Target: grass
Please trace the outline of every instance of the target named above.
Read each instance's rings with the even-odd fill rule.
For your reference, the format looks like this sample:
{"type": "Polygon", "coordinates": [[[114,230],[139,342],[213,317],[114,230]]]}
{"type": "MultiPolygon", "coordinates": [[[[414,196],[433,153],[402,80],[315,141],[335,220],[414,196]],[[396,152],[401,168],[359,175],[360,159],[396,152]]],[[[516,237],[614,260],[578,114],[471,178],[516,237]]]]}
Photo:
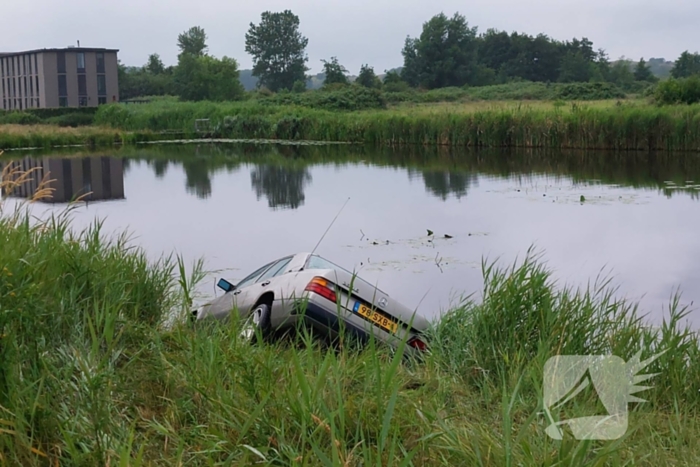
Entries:
{"type": "Polygon", "coordinates": [[[0,129],[0,149],[33,148],[49,148],[63,146],[110,146],[118,144],[132,143],[138,141],[151,141],[159,137],[150,131],[125,131],[104,126],[64,127],[46,124],[31,125],[9,124],[1,124],[0,129]]]}
{"type": "MultiPolygon", "coordinates": [[[[239,321],[193,327],[178,320],[166,326],[171,316],[182,316],[193,306],[191,292],[202,273],[200,262],[188,270],[176,257],[149,261],[144,252],[130,245],[125,234],[106,238],[99,222],[82,232],[71,229],[70,211],[44,220],[32,219],[23,208],[0,215],[0,429],[0,465],[306,465],[482,465],[486,466],[635,465],[697,465],[700,459],[698,411],[700,379],[698,335],[681,325],[686,312],[672,299],[666,324],[658,329],[645,326],[633,303],[615,300],[609,282],[597,281],[584,291],[558,287],[539,255],[532,252],[509,268],[485,261],[483,295],[448,313],[430,332],[431,351],[422,362],[401,359],[400,355],[373,343],[363,350],[350,344],[327,350],[304,334],[296,341],[251,346],[238,338],[239,321]],[[652,389],[639,394],[649,402],[631,404],[630,431],[618,441],[551,440],[544,432],[548,422],[542,414],[542,368],[547,358],[558,353],[613,353],[627,360],[641,349],[643,359],[660,351],[667,351],[650,365],[652,389]]],[[[582,394],[564,413],[569,416],[590,415],[597,407],[591,394],[582,394]]],[[[5,192],[12,189],[21,173],[3,174],[5,192]]]]}
{"type": "Polygon", "coordinates": [[[213,103],[177,103],[162,101],[157,103],[131,106],[107,106],[97,111],[96,122],[125,130],[154,130],[176,129],[192,133],[195,119],[210,118],[213,134],[222,137],[361,142],[375,145],[406,146],[414,145],[464,147],[525,147],[628,150],[700,150],[700,106],[657,107],[633,102],[618,105],[608,103],[574,104],[538,103],[532,105],[516,104],[446,104],[412,107],[404,106],[391,110],[373,110],[358,112],[333,112],[294,107],[265,106],[255,102],[217,104],[213,103]]]}
{"type": "MultiPolygon", "coordinates": [[[[297,140],[347,142],[399,147],[414,146],[482,147],[499,148],[604,149],[622,151],[700,151],[700,105],[653,106],[642,100],[556,101],[497,101],[421,103],[400,103],[389,109],[350,111],[311,108],[298,104],[291,96],[289,101],[256,99],[240,102],[178,102],[168,98],[142,104],[111,104],[100,107],[94,117],[96,128],[80,128],[63,132],[56,127],[26,127],[0,126],[0,146],[6,149],[31,146],[46,147],[69,144],[105,145],[162,139],[168,136],[161,133],[179,133],[181,138],[201,138],[201,133],[196,132],[196,120],[209,120],[204,129],[204,135],[219,138],[297,140]]],[[[333,100],[336,105],[346,105],[333,100]]]]}

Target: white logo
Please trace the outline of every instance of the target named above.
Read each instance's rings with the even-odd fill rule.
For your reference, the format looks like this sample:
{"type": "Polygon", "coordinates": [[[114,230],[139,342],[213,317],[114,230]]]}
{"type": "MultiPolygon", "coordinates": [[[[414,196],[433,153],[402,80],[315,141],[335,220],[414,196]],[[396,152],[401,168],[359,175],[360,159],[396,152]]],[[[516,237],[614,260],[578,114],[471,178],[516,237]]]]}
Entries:
{"type": "Polygon", "coordinates": [[[612,440],[621,438],[628,429],[628,402],[646,402],[632,395],[651,387],[636,385],[657,375],[656,374],[638,375],[636,374],[659,357],[662,353],[640,362],[641,350],[627,363],[620,357],[609,355],[575,356],[556,356],[549,359],[544,368],[543,400],[545,413],[551,424],[546,429],[547,434],[554,439],[561,440],[564,435],[560,425],[568,425],[577,440],[612,440]],[[572,399],[591,384],[607,411],[608,415],[575,418],[558,422],[552,417],[552,412],[572,399]]]}

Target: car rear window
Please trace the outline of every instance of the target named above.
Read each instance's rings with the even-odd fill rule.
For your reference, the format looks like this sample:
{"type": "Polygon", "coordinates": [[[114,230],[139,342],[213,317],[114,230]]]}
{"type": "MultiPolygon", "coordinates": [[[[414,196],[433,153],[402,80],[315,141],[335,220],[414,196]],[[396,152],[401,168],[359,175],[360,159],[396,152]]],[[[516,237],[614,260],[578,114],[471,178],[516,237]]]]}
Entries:
{"type": "MultiPolygon", "coordinates": [[[[305,269],[329,269],[339,271],[343,271],[347,273],[352,276],[353,273],[321,257],[312,254],[308,260],[305,269]]],[[[354,281],[360,281],[366,285],[379,291],[384,293],[374,285],[361,278],[356,274],[355,275],[354,281]]]]}

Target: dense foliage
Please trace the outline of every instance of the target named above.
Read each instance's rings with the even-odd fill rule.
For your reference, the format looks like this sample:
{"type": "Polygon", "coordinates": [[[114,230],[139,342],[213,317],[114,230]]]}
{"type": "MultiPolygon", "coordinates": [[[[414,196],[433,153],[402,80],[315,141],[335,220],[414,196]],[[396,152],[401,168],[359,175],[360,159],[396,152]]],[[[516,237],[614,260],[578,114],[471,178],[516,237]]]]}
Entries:
{"type": "Polygon", "coordinates": [[[687,78],[671,79],[661,82],[654,91],[654,98],[661,104],[695,104],[700,103],[700,75],[695,75],[687,78]]]}
{"type": "Polygon", "coordinates": [[[295,82],[305,80],[307,58],[305,50],[309,40],[299,32],[300,19],[289,10],[277,13],[266,11],[262,13],[260,25],[250,24],[250,28],[245,37],[246,43],[246,50],[253,58],[253,75],[259,78],[259,83],[273,91],[284,89],[291,90],[295,82]]]}
{"type": "MultiPolygon", "coordinates": [[[[251,24],[245,36],[246,50],[253,58],[253,70],[239,70],[236,61],[225,57],[217,64],[210,60],[183,60],[183,57],[207,57],[207,35],[201,27],[193,27],[178,36],[177,45],[180,51],[178,65],[166,67],[157,54],[152,54],[143,67],[120,67],[120,95],[123,100],[147,96],[175,95],[187,100],[208,100],[239,99],[243,96],[238,80],[249,90],[264,88],[273,92],[290,91],[300,93],[326,85],[332,87],[353,83],[390,93],[406,93],[413,89],[430,90],[484,87],[522,82],[552,84],[599,83],[595,86],[571,88],[576,92],[546,98],[572,98],[583,99],[620,98],[620,92],[639,94],[647,93],[660,77],[686,78],[700,73],[700,54],[685,51],[675,63],[656,58],[634,61],[624,58],[611,61],[603,49],[595,49],[592,42],[585,37],[562,41],[541,34],[534,36],[517,32],[509,33],[492,29],[479,33],[477,27],[470,26],[465,16],[455,13],[451,18],[442,13],[425,21],[419,37],[407,37],[402,52],[404,63],[402,67],[387,71],[383,77],[377,75],[369,64],[363,64],[356,77],[334,57],[322,61],[324,70],[314,75],[308,75],[306,48],[309,40],[300,32],[300,18],[287,9],[281,12],[263,12],[259,24],[251,24]],[[592,94],[582,94],[586,90],[591,90],[592,94]]],[[[398,97],[386,95],[388,101],[396,102],[398,97]]],[[[444,96],[453,97],[448,91],[444,96]]]]}

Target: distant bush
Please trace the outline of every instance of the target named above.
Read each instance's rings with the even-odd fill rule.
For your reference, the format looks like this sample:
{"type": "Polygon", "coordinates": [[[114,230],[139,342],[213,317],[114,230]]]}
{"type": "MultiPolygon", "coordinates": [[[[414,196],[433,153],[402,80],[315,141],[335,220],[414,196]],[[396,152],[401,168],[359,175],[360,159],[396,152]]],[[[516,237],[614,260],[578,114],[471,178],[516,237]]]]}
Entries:
{"type": "Polygon", "coordinates": [[[45,123],[57,125],[63,127],[72,127],[85,126],[92,125],[94,121],[94,115],[85,113],[75,112],[77,113],[70,113],[46,119],[45,123]]]}
{"type": "Polygon", "coordinates": [[[387,102],[382,92],[378,90],[356,85],[332,85],[328,88],[301,93],[279,93],[264,99],[260,99],[261,103],[272,105],[293,105],[317,109],[341,111],[353,111],[385,108],[387,102]]]}
{"type": "Polygon", "coordinates": [[[593,100],[616,99],[626,98],[626,94],[614,84],[602,82],[595,82],[591,83],[575,83],[560,85],[556,93],[558,98],[565,100],[593,100]]]}
{"type": "Polygon", "coordinates": [[[36,115],[24,112],[7,112],[0,115],[0,124],[13,124],[26,125],[39,124],[43,121],[36,115]]]}
{"type": "Polygon", "coordinates": [[[700,76],[691,76],[693,77],[677,79],[671,78],[658,84],[655,89],[653,95],[654,100],[659,104],[663,105],[682,104],[694,104],[700,102],[700,76]]]}
{"type": "Polygon", "coordinates": [[[490,101],[503,100],[591,100],[618,99],[626,97],[625,93],[613,84],[607,83],[575,83],[571,84],[530,82],[515,82],[506,84],[460,88],[456,87],[441,88],[428,91],[422,91],[410,88],[401,92],[388,92],[384,94],[390,103],[412,102],[419,103],[427,103],[484,100],[490,101]]]}

